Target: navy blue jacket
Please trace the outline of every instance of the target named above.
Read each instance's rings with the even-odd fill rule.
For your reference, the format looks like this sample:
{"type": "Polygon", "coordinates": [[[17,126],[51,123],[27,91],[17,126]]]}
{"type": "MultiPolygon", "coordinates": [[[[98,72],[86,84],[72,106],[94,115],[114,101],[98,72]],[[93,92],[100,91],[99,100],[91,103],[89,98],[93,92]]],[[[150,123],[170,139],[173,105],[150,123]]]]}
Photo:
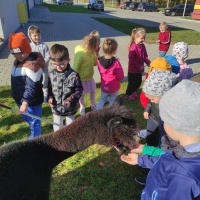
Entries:
{"type": "Polygon", "coordinates": [[[24,101],[28,102],[29,105],[33,106],[42,104],[43,100],[42,81],[43,68],[45,64],[45,62],[41,54],[39,53],[31,52],[33,53],[30,53],[28,58],[27,58],[22,62],[17,61],[19,60],[15,60],[11,71],[11,94],[17,104],[21,104],[23,100],[24,101]]]}

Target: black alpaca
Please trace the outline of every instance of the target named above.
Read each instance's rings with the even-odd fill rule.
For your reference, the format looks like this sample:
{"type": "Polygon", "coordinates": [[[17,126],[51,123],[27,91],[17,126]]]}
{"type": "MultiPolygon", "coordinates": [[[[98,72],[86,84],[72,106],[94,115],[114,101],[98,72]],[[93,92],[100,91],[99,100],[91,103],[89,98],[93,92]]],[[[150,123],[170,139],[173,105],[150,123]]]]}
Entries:
{"type": "Polygon", "coordinates": [[[90,112],[84,116],[80,117],[68,126],[64,127],[60,130],[49,134],[44,135],[34,139],[20,142],[16,142],[1,146],[0,149],[0,200],[49,200],[50,181],[52,173],[52,169],[61,162],[75,154],[75,153],[84,149],[93,144],[101,144],[106,146],[110,146],[117,140],[121,142],[125,145],[131,148],[138,143],[138,138],[136,132],[136,123],[132,111],[122,106],[115,105],[106,107],[102,110],[90,112]]]}

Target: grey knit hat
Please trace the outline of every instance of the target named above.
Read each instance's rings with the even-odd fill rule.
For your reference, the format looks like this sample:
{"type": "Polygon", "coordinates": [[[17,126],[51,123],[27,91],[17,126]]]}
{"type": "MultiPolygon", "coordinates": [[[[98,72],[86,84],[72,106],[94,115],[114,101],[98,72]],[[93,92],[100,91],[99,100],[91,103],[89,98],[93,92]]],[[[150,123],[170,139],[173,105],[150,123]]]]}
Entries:
{"type": "Polygon", "coordinates": [[[186,59],[188,56],[188,47],[187,43],[183,42],[177,42],[179,43],[175,43],[173,47],[172,55],[176,57],[176,59],[186,59]]]}
{"type": "Polygon", "coordinates": [[[149,95],[155,96],[162,97],[164,93],[168,91],[174,84],[176,81],[176,76],[173,72],[160,70],[155,70],[151,72],[149,76],[145,81],[142,89],[144,93],[148,94],[149,95]]]}
{"type": "Polygon", "coordinates": [[[194,82],[193,81],[184,79],[166,93],[161,99],[159,103],[159,106],[160,116],[163,121],[177,131],[183,134],[193,136],[200,136],[200,83],[194,82]]]}

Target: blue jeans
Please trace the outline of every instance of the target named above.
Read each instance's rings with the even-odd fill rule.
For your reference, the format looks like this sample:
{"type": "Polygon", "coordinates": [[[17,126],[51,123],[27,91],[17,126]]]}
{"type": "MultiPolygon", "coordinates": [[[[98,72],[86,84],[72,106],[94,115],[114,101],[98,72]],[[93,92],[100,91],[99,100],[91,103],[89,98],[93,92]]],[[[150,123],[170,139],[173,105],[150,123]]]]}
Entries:
{"type": "MultiPolygon", "coordinates": [[[[33,139],[33,138],[38,136],[41,135],[41,121],[31,117],[24,115],[22,115],[22,117],[24,120],[25,121],[29,124],[30,132],[30,137],[29,135],[28,139],[33,139]]],[[[38,105],[36,106],[28,106],[28,108],[27,113],[40,117],[42,117],[42,105],[38,105]]],[[[22,106],[20,105],[22,104],[18,104],[18,107],[22,106]]]]}
{"type": "Polygon", "coordinates": [[[165,51],[159,51],[159,57],[164,57],[165,56],[167,52],[165,51]]]}
{"type": "Polygon", "coordinates": [[[101,96],[97,106],[97,110],[102,109],[103,108],[105,103],[106,103],[107,99],[109,101],[109,105],[112,105],[114,103],[115,99],[118,95],[118,91],[114,93],[109,94],[102,91],[101,92],[101,96]]]}

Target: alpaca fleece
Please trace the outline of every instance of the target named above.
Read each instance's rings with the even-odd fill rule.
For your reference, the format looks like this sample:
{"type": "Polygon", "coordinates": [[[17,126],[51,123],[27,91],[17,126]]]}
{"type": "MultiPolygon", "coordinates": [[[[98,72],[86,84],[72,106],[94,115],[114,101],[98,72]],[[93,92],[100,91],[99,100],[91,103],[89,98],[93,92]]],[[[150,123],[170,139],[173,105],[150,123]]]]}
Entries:
{"type": "Polygon", "coordinates": [[[75,153],[84,149],[93,144],[99,144],[107,146],[110,146],[117,140],[121,142],[125,145],[131,148],[138,144],[138,139],[136,131],[136,122],[132,110],[131,110],[122,106],[116,105],[112,106],[108,106],[101,110],[91,112],[78,118],[71,124],[55,132],[47,134],[31,140],[16,142],[1,146],[0,149],[0,200],[49,200],[50,181],[52,173],[52,169],[61,162],[75,154],[75,153]]]}

